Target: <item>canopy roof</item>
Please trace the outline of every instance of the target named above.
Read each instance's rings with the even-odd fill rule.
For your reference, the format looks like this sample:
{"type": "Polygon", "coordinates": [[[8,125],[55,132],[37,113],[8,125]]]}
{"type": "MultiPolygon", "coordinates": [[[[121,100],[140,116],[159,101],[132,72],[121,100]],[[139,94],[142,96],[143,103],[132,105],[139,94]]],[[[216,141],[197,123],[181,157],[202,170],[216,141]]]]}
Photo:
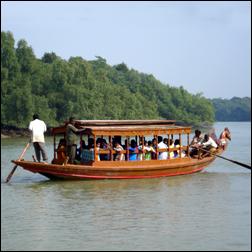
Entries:
{"type": "MultiPolygon", "coordinates": [[[[75,127],[79,129],[86,129],[81,133],[83,134],[103,136],[115,136],[120,135],[118,136],[153,135],[176,134],[186,134],[191,132],[191,127],[176,126],[174,120],[75,120],[75,127]]],[[[53,128],[53,134],[64,134],[65,132],[67,123],[63,126],[53,128]]]]}

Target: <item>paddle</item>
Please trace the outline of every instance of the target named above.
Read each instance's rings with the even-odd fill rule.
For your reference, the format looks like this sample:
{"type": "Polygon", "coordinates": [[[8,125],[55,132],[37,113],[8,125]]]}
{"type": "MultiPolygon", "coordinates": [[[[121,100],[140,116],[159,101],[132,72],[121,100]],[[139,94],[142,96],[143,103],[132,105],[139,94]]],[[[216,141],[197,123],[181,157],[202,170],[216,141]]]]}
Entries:
{"type": "MultiPolygon", "coordinates": [[[[18,165],[15,165],[12,170],[9,174],[7,178],[6,179],[6,183],[8,183],[15,171],[18,165]]],[[[17,159],[20,160],[21,160],[24,155],[30,144],[30,142],[28,142],[19,158],[17,159]]]]}
{"type": "Polygon", "coordinates": [[[218,157],[234,163],[244,167],[251,170],[251,166],[248,165],[234,160],[226,158],[222,156],[212,153],[211,152],[201,148],[199,148],[197,149],[203,150],[203,151],[211,154],[218,157]]]}

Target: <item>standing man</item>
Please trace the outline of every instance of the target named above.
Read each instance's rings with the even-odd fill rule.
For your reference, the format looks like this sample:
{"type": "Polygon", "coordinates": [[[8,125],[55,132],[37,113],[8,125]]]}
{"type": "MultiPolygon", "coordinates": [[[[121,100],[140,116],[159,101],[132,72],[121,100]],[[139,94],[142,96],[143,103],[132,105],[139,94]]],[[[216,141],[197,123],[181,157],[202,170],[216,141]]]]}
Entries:
{"type": "Polygon", "coordinates": [[[66,128],[66,139],[67,151],[67,155],[69,158],[69,163],[72,163],[73,165],[76,156],[77,144],[77,138],[76,134],[85,130],[86,129],[78,129],[73,125],[75,124],[74,117],[70,117],[69,120],[69,122],[66,128]]]}
{"type": "Polygon", "coordinates": [[[29,129],[31,132],[31,142],[33,142],[33,144],[35,151],[36,157],[38,162],[40,162],[40,157],[41,159],[40,151],[42,154],[42,156],[44,163],[47,163],[48,159],[45,149],[45,145],[44,132],[46,132],[47,128],[45,123],[43,122],[45,121],[40,120],[38,114],[34,114],[33,117],[33,121],[31,121],[29,125],[29,129]]]}

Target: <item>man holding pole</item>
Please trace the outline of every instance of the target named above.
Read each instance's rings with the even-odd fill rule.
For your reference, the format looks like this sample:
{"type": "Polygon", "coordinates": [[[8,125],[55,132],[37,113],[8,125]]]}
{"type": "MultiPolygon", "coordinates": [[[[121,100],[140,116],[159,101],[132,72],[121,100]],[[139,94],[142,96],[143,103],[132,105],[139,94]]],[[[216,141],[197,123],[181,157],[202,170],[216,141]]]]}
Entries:
{"type": "Polygon", "coordinates": [[[41,156],[41,152],[42,154],[44,164],[45,163],[47,163],[48,159],[47,154],[45,150],[45,145],[44,132],[46,132],[47,128],[45,123],[43,122],[45,121],[40,120],[38,114],[34,114],[33,117],[33,121],[31,121],[29,125],[29,129],[31,132],[31,142],[33,142],[33,144],[35,151],[36,157],[38,162],[40,162],[41,156]]]}
{"type": "Polygon", "coordinates": [[[75,160],[77,147],[77,139],[76,134],[81,132],[85,130],[86,129],[77,129],[75,126],[75,118],[70,116],[69,121],[66,127],[66,139],[67,151],[67,155],[69,159],[69,163],[73,164],[75,160]]]}

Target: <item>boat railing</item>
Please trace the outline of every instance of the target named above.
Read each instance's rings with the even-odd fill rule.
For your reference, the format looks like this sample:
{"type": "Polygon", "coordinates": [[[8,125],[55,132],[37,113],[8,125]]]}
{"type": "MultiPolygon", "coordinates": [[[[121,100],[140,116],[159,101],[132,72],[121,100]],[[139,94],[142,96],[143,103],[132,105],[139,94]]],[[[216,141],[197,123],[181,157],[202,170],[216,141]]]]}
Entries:
{"type": "MultiPolygon", "coordinates": [[[[94,162],[99,161],[120,161],[115,159],[115,155],[120,153],[125,155],[125,160],[128,161],[131,154],[138,154],[140,155],[146,152],[141,150],[141,146],[144,150],[144,146],[141,144],[147,139],[151,139],[157,141],[159,136],[162,136],[168,140],[168,143],[176,137],[182,145],[171,147],[173,146],[167,146],[167,148],[162,149],[157,146],[153,146],[156,154],[151,156],[153,160],[158,160],[160,153],[167,152],[168,158],[169,159],[173,158],[173,155],[170,155],[173,151],[177,158],[189,157],[189,135],[191,131],[191,127],[182,127],[174,125],[152,125],[148,122],[150,125],[140,125],[121,125],[105,126],[108,121],[102,122],[104,125],[100,126],[88,126],[80,135],[80,143],[84,142],[88,143],[90,138],[92,139],[93,145],[92,149],[93,153],[86,153],[93,157],[92,159],[94,162]],[[138,146],[138,153],[129,151],[130,146],[130,142],[134,139],[138,146]],[[117,140],[120,145],[124,138],[125,144],[121,146],[125,149],[120,152],[114,149],[114,144],[117,140]],[[103,147],[99,147],[97,141],[105,139],[105,144],[107,149],[103,149],[103,147]],[[100,159],[99,155],[107,155],[106,160],[100,159]]],[[[54,155],[56,158],[56,142],[55,135],[64,134],[65,139],[65,126],[54,131],[54,155]]],[[[99,121],[94,123],[100,124],[99,121]]],[[[115,123],[113,121],[108,123],[115,123]]],[[[81,145],[80,148],[81,151],[81,145]]]]}

